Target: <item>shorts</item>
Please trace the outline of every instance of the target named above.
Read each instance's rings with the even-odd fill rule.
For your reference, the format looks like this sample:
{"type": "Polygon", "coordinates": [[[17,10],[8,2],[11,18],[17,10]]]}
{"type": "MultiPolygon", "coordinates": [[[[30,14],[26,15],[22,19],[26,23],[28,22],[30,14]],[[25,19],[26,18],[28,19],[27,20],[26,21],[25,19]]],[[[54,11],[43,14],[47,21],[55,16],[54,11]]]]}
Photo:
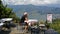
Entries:
{"type": "Polygon", "coordinates": [[[28,26],[28,23],[24,22],[25,23],[21,23],[21,25],[26,26],[28,26]]]}

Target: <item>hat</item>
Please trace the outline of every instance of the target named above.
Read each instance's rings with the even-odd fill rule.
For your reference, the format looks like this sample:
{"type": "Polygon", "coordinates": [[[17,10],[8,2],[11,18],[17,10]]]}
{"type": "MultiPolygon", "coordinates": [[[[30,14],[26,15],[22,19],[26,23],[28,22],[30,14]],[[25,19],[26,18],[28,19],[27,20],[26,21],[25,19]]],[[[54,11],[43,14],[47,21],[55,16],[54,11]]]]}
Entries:
{"type": "Polygon", "coordinates": [[[26,13],[28,12],[24,12],[24,15],[28,14],[26,13]]]}

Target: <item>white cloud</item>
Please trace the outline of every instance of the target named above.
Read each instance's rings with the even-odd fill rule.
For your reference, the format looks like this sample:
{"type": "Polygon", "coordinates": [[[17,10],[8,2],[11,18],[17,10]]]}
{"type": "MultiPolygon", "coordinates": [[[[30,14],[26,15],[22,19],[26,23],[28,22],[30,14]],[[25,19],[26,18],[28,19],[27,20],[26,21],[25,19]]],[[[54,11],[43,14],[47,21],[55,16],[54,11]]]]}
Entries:
{"type": "Polygon", "coordinates": [[[55,4],[60,2],[59,0],[3,0],[4,3],[12,5],[25,5],[29,4],[36,5],[42,5],[51,4],[55,4]]]}

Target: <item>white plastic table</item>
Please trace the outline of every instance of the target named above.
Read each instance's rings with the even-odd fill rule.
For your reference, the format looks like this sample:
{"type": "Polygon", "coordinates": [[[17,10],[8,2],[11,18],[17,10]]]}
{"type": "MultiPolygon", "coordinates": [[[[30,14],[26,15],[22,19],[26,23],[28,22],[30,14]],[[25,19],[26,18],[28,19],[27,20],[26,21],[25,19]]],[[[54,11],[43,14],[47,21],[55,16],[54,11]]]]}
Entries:
{"type": "Polygon", "coordinates": [[[28,25],[31,26],[31,23],[34,23],[32,22],[36,23],[39,21],[35,19],[30,19],[28,21],[28,25]]]}

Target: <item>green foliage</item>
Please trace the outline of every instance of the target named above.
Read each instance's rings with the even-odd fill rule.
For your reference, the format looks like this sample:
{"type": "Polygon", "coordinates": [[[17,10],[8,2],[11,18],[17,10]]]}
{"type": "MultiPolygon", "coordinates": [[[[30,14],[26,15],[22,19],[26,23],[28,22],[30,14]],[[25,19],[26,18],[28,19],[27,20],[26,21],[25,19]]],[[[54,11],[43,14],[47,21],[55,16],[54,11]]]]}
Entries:
{"type": "Polygon", "coordinates": [[[12,9],[7,7],[7,5],[5,6],[3,5],[1,0],[0,1],[0,19],[5,18],[13,18],[13,21],[17,21],[16,22],[20,20],[16,15],[13,11],[12,13],[12,9]]]}
{"type": "Polygon", "coordinates": [[[52,24],[50,24],[50,27],[55,30],[58,31],[59,34],[60,34],[60,19],[54,19],[52,24]]]}
{"type": "Polygon", "coordinates": [[[52,23],[47,23],[47,20],[45,23],[46,27],[48,24],[50,27],[51,28],[58,32],[60,34],[60,19],[58,18],[54,19],[53,19],[52,23]]]}

